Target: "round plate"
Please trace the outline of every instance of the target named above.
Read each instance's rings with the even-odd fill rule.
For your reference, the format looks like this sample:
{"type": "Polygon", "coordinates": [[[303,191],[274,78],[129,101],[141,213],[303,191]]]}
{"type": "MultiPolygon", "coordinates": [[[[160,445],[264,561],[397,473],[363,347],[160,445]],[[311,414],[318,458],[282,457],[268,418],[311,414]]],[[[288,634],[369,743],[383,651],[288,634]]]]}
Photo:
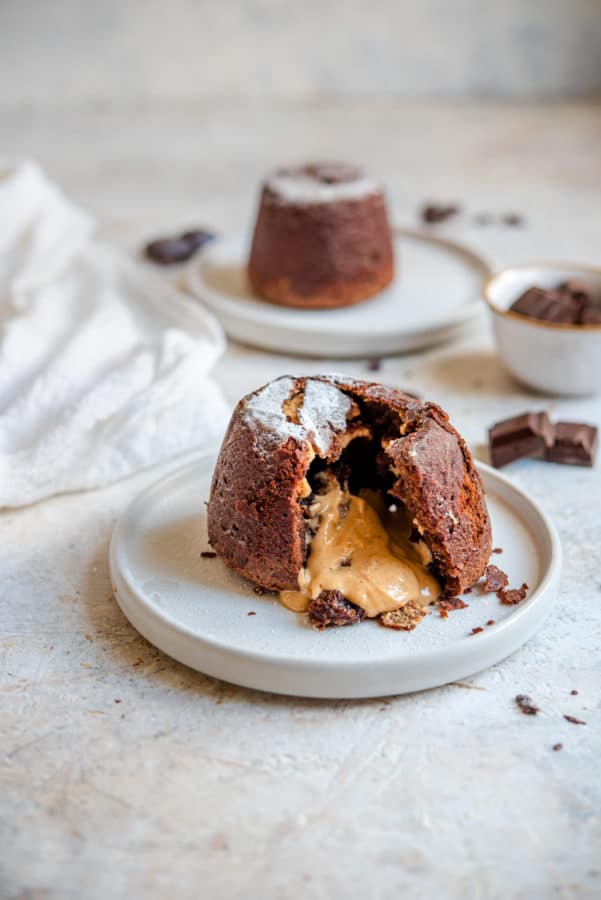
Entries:
{"type": "Polygon", "coordinates": [[[515,607],[503,606],[494,594],[483,595],[475,589],[466,599],[470,607],[452,612],[443,620],[434,610],[411,632],[399,632],[384,628],[374,621],[320,632],[309,626],[306,616],[292,613],[279,604],[274,595],[256,595],[251,584],[229,571],[219,558],[203,558],[200,551],[207,550],[205,500],[209,494],[215,455],[202,455],[144,492],[131,504],[115,528],[111,544],[110,563],[115,594],[122,611],[140,633],[168,655],[206,674],[243,686],[283,694],[328,698],[356,698],[397,694],[441,685],[467,676],[501,660],[525,642],[540,625],[550,611],[558,589],[562,551],[554,528],[540,508],[511,482],[484,464],[478,467],[486,489],[495,545],[504,548],[503,556],[493,557],[509,575],[511,587],[526,581],[530,587],[527,599],[515,607]],[[482,633],[470,634],[473,627],[484,627],[482,633]]]}
{"type": "Polygon", "coordinates": [[[188,288],[213,311],[231,338],[268,350],[314,356],[343,357],[387,354],[418,349],[449,339],[481,310],[483,287],[491,273],[484,260],[460,244],[412,231],[398,229],[394,232],[397,274],[391,285],[372,299],[350,307],[332,310],[298,310],[271,304],[253,295],[246,276],[246,264],[249,253],[249,237],[225,238],[213,243],[191,263],[187,271],[188,288]]]}

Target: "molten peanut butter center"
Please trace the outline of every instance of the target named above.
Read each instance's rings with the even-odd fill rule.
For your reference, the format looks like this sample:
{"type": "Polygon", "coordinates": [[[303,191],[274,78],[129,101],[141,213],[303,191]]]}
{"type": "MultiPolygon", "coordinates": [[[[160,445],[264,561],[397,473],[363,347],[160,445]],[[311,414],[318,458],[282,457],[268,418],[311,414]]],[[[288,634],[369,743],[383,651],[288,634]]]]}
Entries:
{"type": "Polygon", "coordinates": [[[423,543],[416,544],[409,541],[410,525],[393,509],[386,509],[382,496],[367,491],[361,496],[352,495],[342,489],[337,482],[332,482],[326,492],[316,497],[311,509],[319,524],[313,537],[307,562],[299,577],[300,590],[279,592],[282,604],[296,612],[306,611],[310,602],[324,590],[340,590],[348,600],[365,610],[368,617],[374,617],[381,613],[398,609],[410,602],[424,606],[433,602],[440,595],[440,584],[425,568],[429,558],[429,552],[423,543]]]}

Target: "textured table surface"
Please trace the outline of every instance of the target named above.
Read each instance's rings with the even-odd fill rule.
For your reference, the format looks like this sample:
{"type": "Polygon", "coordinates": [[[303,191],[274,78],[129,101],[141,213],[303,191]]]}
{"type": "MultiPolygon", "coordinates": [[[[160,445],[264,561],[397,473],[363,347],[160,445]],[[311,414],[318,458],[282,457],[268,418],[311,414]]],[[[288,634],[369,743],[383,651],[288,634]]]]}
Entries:
{"type": "MultiPolygon", "coordinates": [[[[600,688],[601,600],[601,479],[595,470],[522,462],[508,472],[552,514],[564,546],[564,569],[558,608],[538,635],[511,658],[461,684],[382,701],[332,702],[280,698],[219,683],[174,663],[138,636],[111,597],[107,553],[111,529],[128,501],[159,474],[155,471],[96,492],[66,496],[0,515],[0,897],[5,898],[328,898],[332,897],[593,898],[601,892],[600,688]],[[513,702],[517,693],[530,693],[542,710],[537,717],[522,716],[513,702]],[[564,712],[586,720],[586,727],[567,723],[564,712]]],[[[601,227],[601,108],[593,106],[429,109],[374,105],[221,108],[209,104],[192,108],[66,111],[36,115],[18,109],[0,118],[0,140],[5,150],[35,155],[72,196],[98,214],[103,234],[129,250],[157,231],[206,222],[227,232],[251,220],[257,178],[274,162],[313,155],[361,159],[386,182],[397,221],[414,224],[416,205],[428,198],[462,202],[467,212],[445,231],[484,252],[494,266],[536,257],[599,263],[601,227]],[[473,227],[473,214],[515,212],[527,217],[524,228],[473,227]]],[[[481,458],[486,428],[493,420],[533,406],[601,424],[601,404],[594,400],[556,400],[530,395],[502,371],[484,317],[464,339],[440,350],[384,360],[379,378],[441,402],[481,458]]],[[[336,369],[365,376],[366,363],[298,360],[232,345],[216,371],[229,400],[279,374],[336,369]]]]}

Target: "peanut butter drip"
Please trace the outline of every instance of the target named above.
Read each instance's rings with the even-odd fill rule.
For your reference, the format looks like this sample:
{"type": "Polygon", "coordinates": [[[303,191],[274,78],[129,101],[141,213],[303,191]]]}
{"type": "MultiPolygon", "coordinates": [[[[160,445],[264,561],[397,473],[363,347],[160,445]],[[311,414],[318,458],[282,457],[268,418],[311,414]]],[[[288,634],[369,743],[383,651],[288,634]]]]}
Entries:
{"type": "Polygon", "coordinates": [[[333,481],[326,493],[317,496],[311,510],[318,521],[306,566],[299,575],[299,591],[280,591],[280,600],[283,605],[296,612],[306,611],[310,602],[324,590],[340,590],[348,600],[365,610],[369,618],[384,612],[398,609],[410,602],[425,606],[433,602],[441,593],[437,580],[425,569],[429,556],[426,546],[409,542],[410,525],[397,512],[387,510],[380,495],[367,492],[362,496],[351,495],[333,481]]]}

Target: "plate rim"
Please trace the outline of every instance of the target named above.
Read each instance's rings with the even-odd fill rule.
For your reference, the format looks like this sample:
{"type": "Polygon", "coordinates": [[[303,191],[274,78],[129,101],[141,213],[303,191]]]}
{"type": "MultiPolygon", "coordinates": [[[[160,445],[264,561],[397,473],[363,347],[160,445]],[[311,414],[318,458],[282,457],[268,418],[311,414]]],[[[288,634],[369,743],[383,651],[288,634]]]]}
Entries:
{"type": "MultiPolygon", "coordinates": [[[[201,452],[192,452],[188,460],[150,485],[132,499],[116,523],[110,542],[109,559],[112,584],[117,602],[128,621],[150,641],[173,658],[178,659],[170,650],[166,650],[145,634],[129,614],[131,604],[137,606],[142,616],[150,617],[158,626],[195,643],[202,652],[215,652],[249,664],[258,664],[272,671],[286,665],[307,674],[332,671],[341,672],[361,669],[368,663],[320,657],[293,659],[283,654],[233,647],[221,640],[201,635],[147,602],[143,594],[130,583],[119,564],[120,556],[123,552],[122,536],[139,509],[165,490],[173,482],[184,480],[201,465],[208,466],[217,453],[214,447],[201,452]]],[[[499,484],[504,492],[512,494],[528,505],[543,527],[549,557],[548,564],[532,594],[504,621],[480,634],[474,645],[474,657],[483,656],[482,650],[503,643],[503,639],[530,619],[535,620],[523,638],[517,640],[512,648],[479,667],[467,665],[466,670],[474,672],[494,664],[512,653],[526,642],[536,628],[538,619],[534,613],[550,591],[558,585],[562,561],[561,545],[556,529],[548,515],[535,499],[506,476],[485,463],[477,462],[476,467],[486,481],[499,484]]],[[[373,666],[386,667],[418,666],[431,669],[466,658],[468,635],[441,646],[423,651],[410,657],[389,657],[373,659],[373,666]]],[[[339,692],[318,694],[279,689],[275,693],[303,696],[341,697],[384,696],[384,692],[352,693],[348,695],[339,692]]],[[[232,681],[227,677],[206,672],[214,677],[232,681]]],[[[550,609],[555,598],[547,598],[550,609]]],[[[508,503],[516,515],[515,503],[508,503]]],[[[247,687],[256,687],[247,683],[235,682],[247,687]]],[[[443,680],[433,682],[438,684],[449,683],[443,680]]],[[[179,661],[192,665],[179,656],[179,661]]],[[[402,693],[397,688],[389,693],[402,693]]]]}
{"type": "MultiPolygon", "coordinates": [[[[244,343],[272,350],[322,356],[326,355],[351,358],[375,352],[392,353],[415,349],[441,342],[476,318],[485,309],[483,290],[493,271],[492,266],[480,252],[460,241],[408,227],[394,226],[392,230],[395,239],[405,238],[446,249],[467,260],[472,268],[481,274],[481,291],[461,306],[432,322],[401,329],[377,328],[378,316],[368,316],[360,334],[345,326],[344,317],[336,322],[336,332],[324,331],[324,320],[318,321],[319,313],[333,314],[339,310],[307,310],[307,314],[318,317],[301,322],[296,319],[286,323],[284,318],[288,313],[303,317],[303,309],[289,308],[267,303],[255,308],[210,287],[202,277],[202,266],[221,245],[249,241],[249,233],[242,231],[227,234],[208,245],[205,250],[193,258],[186,268],[184,276],[187,290],[216,316],[229,336],[244,343]],[[341,352],[338,346],[325,347],[327,340],[361,342],[367,346],[341,352]],[[281,319],[273,322],[266,321],[268,310],[281,319]],[[319,346],[304,347],[304,343],[317,341],[319,346]],[[270,329],[268,334],[254,332],[258,329],[270,329]],[[245,327],[251,329],[251,333],[242,332],[245,327]]],[[[376,296],[356,306],[367,310],[376,296]]]]}

